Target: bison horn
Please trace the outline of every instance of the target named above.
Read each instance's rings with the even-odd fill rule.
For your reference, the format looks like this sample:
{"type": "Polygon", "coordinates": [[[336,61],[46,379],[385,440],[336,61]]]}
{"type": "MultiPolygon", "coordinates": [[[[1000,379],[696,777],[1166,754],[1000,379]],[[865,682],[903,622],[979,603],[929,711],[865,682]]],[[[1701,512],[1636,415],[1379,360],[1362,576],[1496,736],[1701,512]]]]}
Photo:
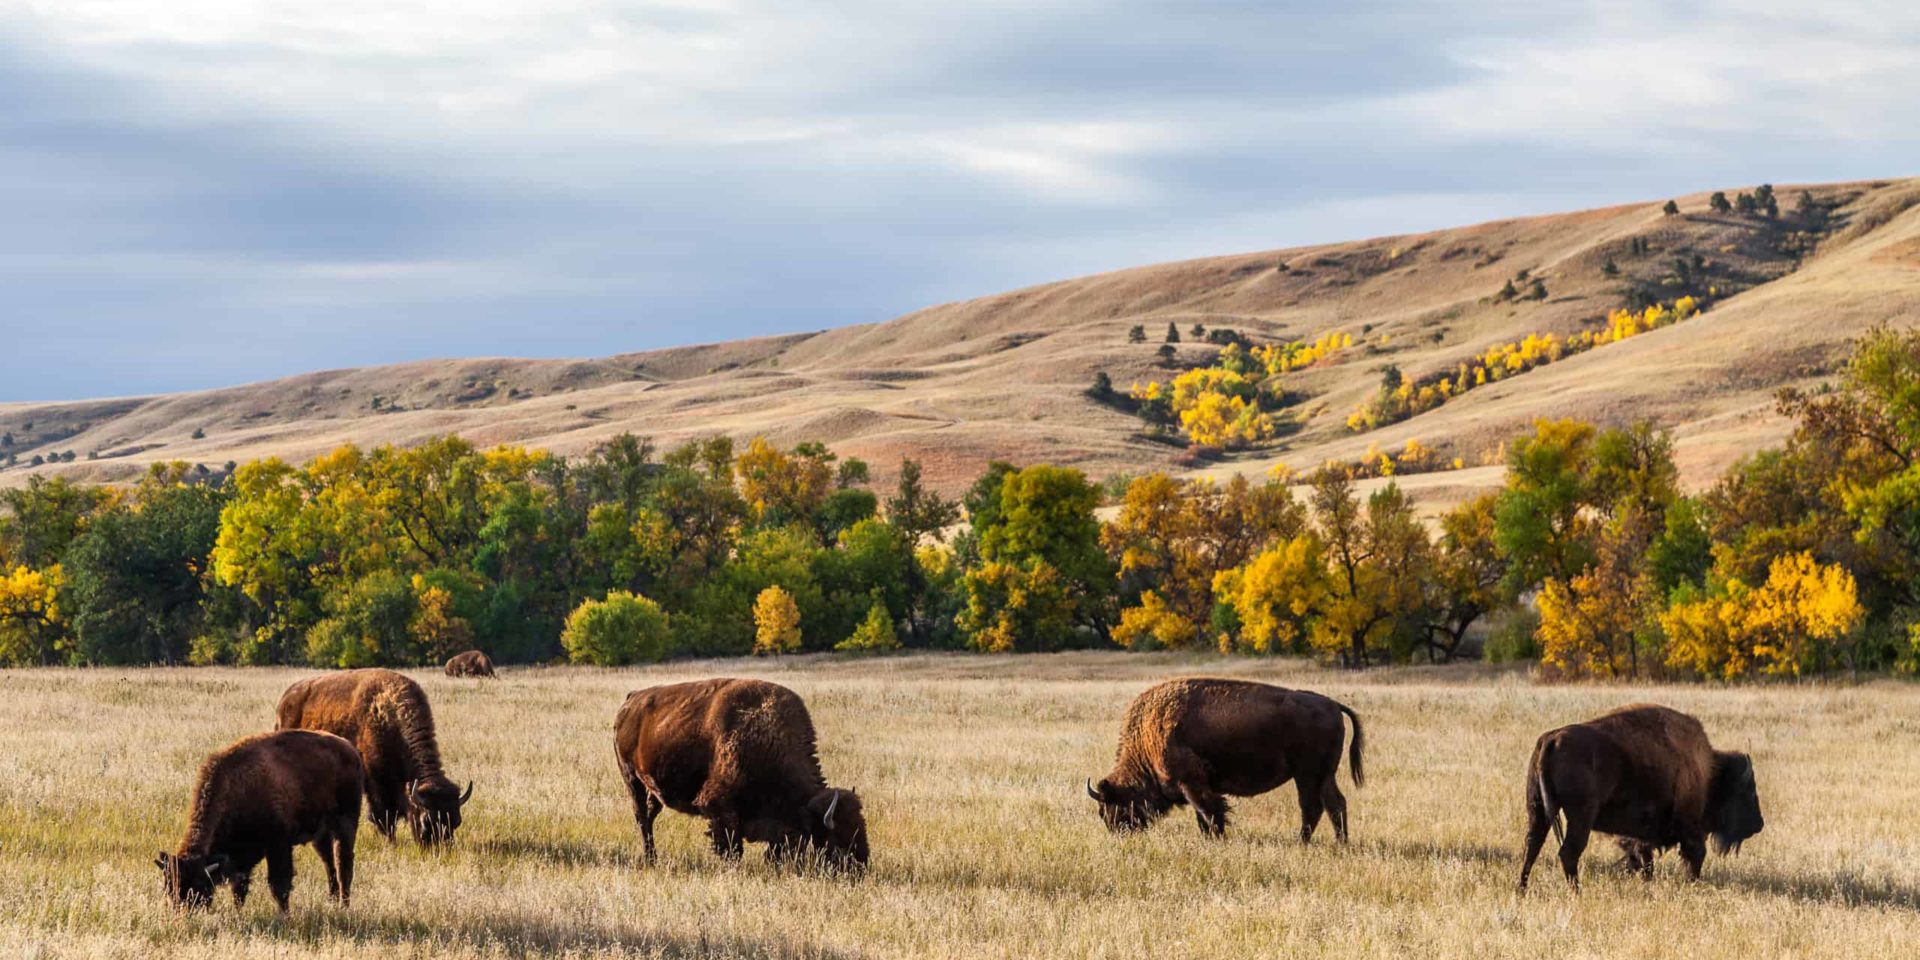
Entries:
{"type": "Polygon", "coordinates": [[[1089,777],[1086,781],[1086,791],[1089,797],[1099,802],[1105,802],[1101,792],[1097,790],[1089,777]]]}
{"type": "Polygon", "coordinates": [[[464,805],[470,798],[473,791],[473,782],[470,781],[465,790],[459,799],[459,804],[464,805]]]}
{"type": "Polygon", "coordinates": [[[834,790],[829,804],[823,816],[823,824],[829,830],[833,829],[835,812],[840,799],[840,791],[834,790]]]}

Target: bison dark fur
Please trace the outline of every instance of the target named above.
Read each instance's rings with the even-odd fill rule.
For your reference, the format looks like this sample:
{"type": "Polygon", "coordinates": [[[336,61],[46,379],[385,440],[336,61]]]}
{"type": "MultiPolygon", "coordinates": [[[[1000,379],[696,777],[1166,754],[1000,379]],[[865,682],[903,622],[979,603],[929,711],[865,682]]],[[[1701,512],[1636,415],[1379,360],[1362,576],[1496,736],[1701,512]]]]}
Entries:
{"type": "Polygon", "coordinates": [[[415,681],[389,669],[362,669],[337,672],[297,682],[286,690],[277,707],[279,729],[317,729],[344,737],[358,749],[366,767],[366,791],[369,820],[391,841],[398,818],[404,814],[414,838],[424,846],[452,840],[462,821],[462,808],[471,796],[472,783],[463,791],[443,773],[434,724],[425,693],[415,681]]]}
{"type": "Polygon", "coordinates": [[[470,650],[458,654],[448,660],[444,669],[447,677],[474,677],[495,678],[494,661],[485,653],[478,650],[470,650]]]}
{"type": "Polygon", "coordinates": [[[1733,851],[1764,828],[1752,763],[1746,754],[1713,750],[1701,724],[1691,716],[1658,705],[1634,705],[1545,733],[1537,742],[1529,764],[1526,791],[1528,822],[1525,857],[1518,884],[1523,891],[1549,829],[1560,836],[1559,858],[1570,883],[1578,889],[1578,865],[1593,831],[1620,837],[1628,868],[1650,879],[1655,853],[1677,846],[1690,879],[1698,879],[1709,839],[1721,853],[1733,851]],[[1562,833],[1559,818],[1564,812],[1566,823],[1562,833]]]}
{"type": "Polygon", "coordinates": [[[722,857],[739,858],[745,841],[768,843],[768,859],[777,861],[806,852],[819,852],[830,865],[846,868],[865,867],[870,853],[860,798],[851,790],[827,786],[818,761],[814,728],[802,698],[782,686],[757,680],[716,679],[642,689],[628,695],[616,718],[616,750],[619,769],[630,794],[649,863],[655,856],[653,822],[663,807],[707,819],[712,849],[722,857]]]}
{"type": "Polygon", "coordinates": [[[216,886],[229,885],[237,906],[245,903],[254,869],[262,859],[267,860],[269,888],[281,912],[288,908],[294,875],[292,857],[294,846],[311,843],[325,865],[330,895],[345,905],[350,900],[355,844],[363,788],[361,757],[347,741],[331,734],[305,731],[285,731],[244,738],[206,759],[196,779],[186,833],[175,854],[160,853],[156,860],[168,895],[179,906],[194,908],[210,905],[216,886]]]}
{"type": "Polygon", "coordinates": [[[1342,714],[1352,721],[1353,735],[1349,752],[1353,782],[1362,785],[1364,734],[1360,718],[1349,708],[1322,695],[1242,680],[1188,677],[1164,682],[1140,694],[1127,709],[1113,770],[1099,782],[1086,785],[1108,828],[1120,832],[1145,828],[1176,806],[1191,805],[1203,834],[1222,837],[1227,829],[1228,796],[1255,796],[1294,780],[1302,813],[1301,842],[1309,842],[1324,812],[1331,819],[1338,840],[1347,840],[1346,800],[1335,782],[1345,736],[1342,714]]]}

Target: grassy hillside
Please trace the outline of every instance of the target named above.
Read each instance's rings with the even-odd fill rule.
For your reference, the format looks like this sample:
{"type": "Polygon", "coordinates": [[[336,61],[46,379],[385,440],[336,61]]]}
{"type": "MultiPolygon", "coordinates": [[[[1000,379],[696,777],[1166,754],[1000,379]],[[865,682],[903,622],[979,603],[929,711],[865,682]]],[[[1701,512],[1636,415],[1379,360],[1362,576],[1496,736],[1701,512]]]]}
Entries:
{"type": "MultiPolygon", "coordinates": [[[[1100,474],[1166,469],[1177,449],[1141,436],[1141,421],[1083,394],[1098,370],[1120,386],[1177,373],[1155,355],[1167,325],[1230,327],[1259,342],[1305,339],[1339,329],[1358,341],[1330,363],[1288,375],[1307,415],[1298,432],[1271,447],[1240,454],[1210,470],[1263,470],[1280,460],[1298,467],[1403,445],[1409,436],[1474,465],[1488,460],[1502,438],[1536,416],[1578,415],[1613,423],[1649,415],[1678,432],[1683,471],[1695,483],[1785,432],[1768,399],[1779,386],[1815,381],[1833,369],[1848,339],[1872,324],[1915,317],[1920,297],[1920,179],[1808,186],[1827,211],[1828,229],[1805,237],[1792,219],[1713,213],[1706,194],[1678,198],[1681,214],[1664,215],[1661,201],[1402,236],[1141,267],[930,308],[885,323],[588,360],[461,359],[316,373],[239,387],[164,396],[75,402],[0,404],[0,432],[11,433],[20,465],[0,471],[0,485],[21,483],[33,471],[117,481],[163,459],[218,464],[270,455],[302,459],[344,442],[402,444],[453,431],[484,444],[511,442],[579,452],[623,430],[653,435],[664,444],[707,433],[765,434],[785,444],[813,438],[875,463],[882,478],[903,453],[924,460],[931,479],[948,489],[966,483],[989,458],[1066,463],[1100,474]],[[1475,390],[1441,408],[1359,437],[1347,432],[1344,417],[1377,386],[1381,365],[1395,363],[1411,378],[1446,369],[1487,346],[1537,333],[1585,330],[1634,295],[1664,297],[1676,258],[1694,260],[1719,294],[1706,315],[1475,390]],[[1503,300],[1497,293],[1513,278],[1543,281],[1546,298],[1503,300]],[[30,458],[72,451],[73,462],[30,467],[30,458]],[[1130,345],[1127,330],[1144,325],[1148,341],[1130,345]]],[[[1470,470],[1409,481],[1434,497],[1494,480],[1498,471],[1470,470]]],[[[1204,364],[1218,347],[1184,341],[1175,364],[1204,364]]],[[[1804,188],[1778,186],[1784,207],[1804,188]]]]}

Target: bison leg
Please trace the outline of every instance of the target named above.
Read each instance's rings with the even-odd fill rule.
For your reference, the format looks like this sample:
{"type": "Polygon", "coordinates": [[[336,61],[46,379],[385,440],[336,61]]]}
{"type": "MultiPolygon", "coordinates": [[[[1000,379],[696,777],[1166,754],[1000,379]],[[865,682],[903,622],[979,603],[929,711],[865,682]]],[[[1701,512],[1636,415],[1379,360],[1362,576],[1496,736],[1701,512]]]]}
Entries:
{"type": "Polygon", "coordinates": [[[1217,839],[1225,836],[1228,819],[1228,804],[1224,797],[1206,786],[1189,786],[1183,784],[1180,789],[1187,802],[1194,808],[1197,824],[1204,835],[1217,839]]]}
{"type": "Polygon", "coordinates": [[[629,774],[624,778],[633,805],[635,818],[643,840],[645,862],[650,865],[656,861],[656,849],[654,835],[654,823],[663,806],[662,802],[645,788],[637,776],[629,774]]]}
{"type": "Polygon", "coordinates": [[[288,911],[294,876],[294,870],[291,845],[270,848],[267,858],[269,888],[280,911],[284,913],[288,911]]]}
{"type": "Polygon", "coordinates": [[[656,849],[654,833],[655,820],[663,808],[663,803],[650,793],[646,793],[642,804],[644,809],[637,813],[642,834],[646,861],[650,864],[656,861],[656,849]]]}
{"type": "Polygon", "coordinates": [[[235,871],[229,875],[228,881],[231,888],[236,908],[243,907],[249,893],[252,874],[251,869],[243,871],[235,871]]]}
{"type": "Polygon", "coordinates": [[[1528,823],[1525,854],[1517,888],[1523,893],[1527,887],[1531,871],[1541,851],[1551,826],[1551,819],[1537,804],[1528,803],[1528,823]]]}
{"type": "Polygon", "coordinates": [[[1577,893],[1579,889],[1579,862],[1589,841],[1591,818],[1568,816],[1565,828],[1565,835],[1560,847],[1559,856],[1564,872],[1570,884],[1577,893]]]}
{"type": "Polygon", "coordinates": [[[335,839],[334,849],[339,882],[339,902],[343,907],[349,905],[353,878],[356,836],[357,832],[357,814],[349,814],[343,818],[345,822],[335,839]]]}
{"type": "Polygon", "coordinates": [[[1330,772],[1322,782],[1321,798],[1333,827],[1337,841],[1344,843],[1348,842],[1347,804],[1343,793],[1338,789],[1335,774],[1330,772]]]}
{"type": "Polygon", "coordinates": [[[323,832],[321,836],[312,841],[312,845],[323,865],[327,880],[329,897],[337,900],[340,896],[340,886],[336,860],[334,854],[336,843],[331,833],[323,832]]]}
{"type": "Polygon", "coordinates": [[[1624,857],[1622,865],[1629,872],[1637,875],[1644,881],[1651,881],[1653,877],[1655,855],[1652,845],[1641,841],[1623,838],[1619,841],[1624,857]]]}
{"type": "MultiPolygon", "coordinates": [[[[1325,804],[1321,783],[1309,778],[1296,778],[1296,786],[1301,814],[1301,824],[1300,837],[1303,844],[1310,843],[1313,835],[1323,815],[1325,804]]],[[[1336,831],[1340,832],[1339,827],[1336,821],[1336,831]]]]}
{"type": "Polygon", "coordinates": [[[1688,879],[1696,882],[1700,877],[1706,853],[1704,838],[1694,837],[1687,839],[1683,839],[1679,845],[1679,853],[1685,865],[1688,879]]]}

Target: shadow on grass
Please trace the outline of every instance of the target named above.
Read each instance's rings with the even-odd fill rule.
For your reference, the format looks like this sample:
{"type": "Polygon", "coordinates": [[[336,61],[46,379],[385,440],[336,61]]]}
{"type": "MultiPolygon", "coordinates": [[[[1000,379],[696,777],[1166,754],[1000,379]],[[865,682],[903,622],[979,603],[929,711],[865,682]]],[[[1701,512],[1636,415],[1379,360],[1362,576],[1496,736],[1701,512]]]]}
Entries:
{"type": "Polygon", "coordinates": [[[511,836],[489,838],[475,842],[468,849],[476,856],[534,860],[553,865],[572,867],[607,867],[641,871],[647,867],[637,837],[629,849],[614,844],[565,839],[511,836]]]}
{"type": "Polygon", "coordinates": [[[1870,879],[1848,874],[1823,874],[1787,875],[1769,871],[1716,872],[1710,860],[1703,881],[1717,887],[1753,893],[1767,894],[1808,901],[1838,903],[1849,907],[1868,906],[1920,911],[1920,888],[1883,880],[1870,879]]]}
{"type": "Polygon", "coordinates": [[[670,934],[614,929],[586,922],[514,916],[507,916],[451,925],[436,925],[423,920],[379,914],[361,914],[350,911],[326,911],[285,919],[272,915],[248,916],[242,923],[249,934],[297,944],[350,943],[364,948],[403,947],[415,950],[426,946],[484,951],[499,949],[516,956],[611,951],[623,954],[677,958],[751,957],[781,960],[839,960],[853,955],[808,945],[782,943],[727,936],[670,934]]]}

